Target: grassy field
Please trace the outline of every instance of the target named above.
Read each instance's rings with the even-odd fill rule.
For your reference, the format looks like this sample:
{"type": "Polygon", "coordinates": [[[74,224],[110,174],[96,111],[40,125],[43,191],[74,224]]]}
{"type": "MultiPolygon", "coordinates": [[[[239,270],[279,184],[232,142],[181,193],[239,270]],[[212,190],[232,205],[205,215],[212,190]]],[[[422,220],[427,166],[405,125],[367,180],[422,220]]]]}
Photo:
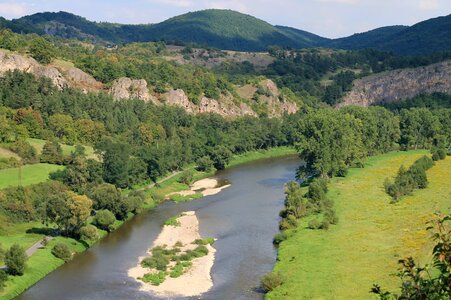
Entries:
{"type": "Polygon", "coordinates": [[[397,260],[410,255],[422,263],[429,262],[432,245],[426,230],[426,223],[434,211],[451,212],[451,157],[439,162],[427,172],[429,183],[428,189],[417,190],[410,196],[404,197],[398,204],[390,204],[390,198],[384,191],[383,183],[386,177],[394,177],[402,164],[409,166],[417,159],[428,152],[422,151],[396,152],[369,158],[365,168],[361,169],[352,169],[347,177],[333,179],[330,185],[328,196],[334,200],[340,222],[328,231],[316,231],[305,228],[308,220],[304,220],[289,239],[281,244],[279,250],[279,261],[274,268],[286,276],[286,283],[267,295],[267,299],[375,299],[369,292],[374,282],[394,292],[399,285],[398,279],[392,276],[397,270],[397,260]]]}
{"type": "MultiPolygon", "coordinates": [[[[63,166],[41,163],[40,164],[26,165],[21,168],[22,177],[21,184],[22,186],[26,186],[43,182],[47,180],[50,173],[64,168],[63,166]]],[[[1,170],[0,171],[0,189],[2,189],[11,186],[19,186],[19,168],[10,168],[1,170]]]]}
{"type": "MultiPolygon", "coordinates": [[[[32,138],[28,138],[27,141],[30,145],[34,147],[38,153],[39,155],[42,151],[43,147],[47,141],[45,140],[32,138]]],[[[75,146],[63,144],[60,144],[64,155],[66,156],[71,154],[75,149],[75,146]]],[[[88,146],[84,146],[86,155],[89,159],[90,158],[96,159],[98,157],[94,154],[94,150],[92,147],[88,146]]]]}
{"type": "Polygon", "coordinates": [[[0,294],[0,299],[11,299],[17,296],[44,277],[49,273],[62,265],[64,261],[53,256],[51,252],[52,247],[57,243],[63,243],[69,246],[73,253],[83,252],[87,248],[83,244],[75,240],[68,238],[57,237],[49,242],[47,246],[36,251],[28,260],[24,275],[20,276],[10,277],[4,289],[0,294]]]}

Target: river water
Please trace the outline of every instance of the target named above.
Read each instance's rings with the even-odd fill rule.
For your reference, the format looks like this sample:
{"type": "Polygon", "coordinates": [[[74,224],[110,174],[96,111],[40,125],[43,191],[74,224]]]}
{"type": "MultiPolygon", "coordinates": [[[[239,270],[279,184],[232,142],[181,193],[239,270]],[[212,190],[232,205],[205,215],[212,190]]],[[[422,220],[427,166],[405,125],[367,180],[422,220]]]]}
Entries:
{"type": "Polygon", "coordinates": [[[81,254],[49,275],[16,299],[22,300],[67,299],[84,299],[88,300],[101,299],[155,299],[153,295],[139,291],[139,284],[127,276],[127,270],[137,265],[139,256],[144,256],[160,232],[166,219],[185,211],[195,210],[199,220],[201,237],[214,237],[218,239],[213,246],[217,249],[212,275],[214,286],[208,293],[193,299],[260,299],[264,296],[257,290],[261,276],[270,271],[275,263],[277,253],[272,244],[272,238],[278,231],[278,212],[282,209],[284,200],[283,189],[284,183],[294,178],[295,170],[300,163],[297,157],[285,157],[275,159],[261,160],[219,172],[216,177],[230,181],[232,186],[215,195],[190,202],[177,204],[170,202],[165,202],[153,210],[140,214],[109,235],[87,251],[81,254]]]}

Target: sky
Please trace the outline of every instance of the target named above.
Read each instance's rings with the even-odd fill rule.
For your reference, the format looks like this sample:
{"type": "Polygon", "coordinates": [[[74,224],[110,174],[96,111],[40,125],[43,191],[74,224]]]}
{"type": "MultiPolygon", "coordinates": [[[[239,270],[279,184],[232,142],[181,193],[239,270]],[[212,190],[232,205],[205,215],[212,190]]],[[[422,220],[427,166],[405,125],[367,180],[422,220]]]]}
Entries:
{"type": "Polygon", "coordinates": [[[388,25],[411,25],[430,18],[451,14],[451,0],[214,0],[210,1],[202,0],[74,0],[0,0],[0,16],[11,19],[38,12],[49,11],[67,11],[84,17],[90,20],[132,24],[157,23],[174,16],[193,11],[211,8],[230,9],[255,16],[274,25],[283,25],[293,27],[331,38],[341,37],[388,25]]]}

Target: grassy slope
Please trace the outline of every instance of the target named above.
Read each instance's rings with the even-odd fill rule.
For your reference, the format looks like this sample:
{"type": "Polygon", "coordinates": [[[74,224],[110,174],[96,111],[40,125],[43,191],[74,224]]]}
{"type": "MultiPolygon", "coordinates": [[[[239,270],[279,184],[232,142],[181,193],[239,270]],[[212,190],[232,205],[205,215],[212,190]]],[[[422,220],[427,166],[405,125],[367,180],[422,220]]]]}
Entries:
{"type": "Polygon", "coordinates": [[[273,292],[267,295],[267,299],[331,299],[331,294],[336,299],[373,299],[369,293],[373,283],[378,283],[391,290],[396,290],[399,281],[390,275],[397,271],[397,259],[407,256],[412,256],[424,263],[430,259],[431,242],[425,229],[425,223],[430,217],[431,213],[438,210],[448,213],[451,209],[451,187],[449,183],[451,176],[451,157],[439,162],[427,172],[430,184],[427,189],[415,191],[413,195],[403,198],[398,204],[390,204],[390,197],[384,193],[383,182],[386,177],[395,176],[400,165],[408,165],[427,152],[422,151],[396,152],[370,158],[364,169],[353,169],[346,178],[337,178],[331,182],[328,196],[334,200],[340,224],[331,227],[330,231],[313,231],[305,228],[307,220],[299,226],[297,232],[280,246],[279,257],[275,270],[285,274],[288,281],[273,292]]]}
{"type": "MultiPolygon", "coordinates": [[[[30,145],[34,147],[38,153],[39,154],[41,153],[44,146],[47,141],[45,140],[32,138],[28,138],[27,141],[30,145]]],[[[63,144],[60,144],[64,155],[66,156],[71,154],[75,149],[75,146],[63,144]]],[[[86,155],[89,158],[96,158],[93,147],[88,146],[84,146],[86,155]]]]}
{"type": "MultiPolygon", "coordinates": [[[[22,186],[26,186],[43,182],[47,180],[50,173],[65,168],[62,166],[49,164],[39,163],[41,164],[28,165],[22,166],[22,186]]],[[[5,188],[11,186],[19,186],[19,168],[10,168],[6,169],[0,170],[0,189],[5,188]]]]}
{"type": "MultiPolygon", "coordinates": [[[[84,245],[72,239],[59,237],[54,241],[50,242],[46,249],[38,250],[28,261],[28,266],[23,277],[9,277],[13,280],[9,280],[3,292],[0,293],[0,299],[10,299],[18,295],[64,263],[51,254],[51,248],[57,241],[68,244],[74,252],[82,252],[86,249],[84,245]]],[[[27,230],[33,228],[43,228],[42,224],[35,222],[36,223],[16,224],[3,228],[3,232],[0,232],[0,244],[7,248],[16,242],[26,249],[31,246],[42,238],[43,234],[36,234],[26,233],[27,230]]],[[[229,166],[233,166],[265,158],[277,157],[294,154],[296,153],[294,149],[286,147],[279,147],[266,151],[252,152],[239,156],[235,156],[232,160],[229,166]]],[[[188,186],[177,182],[179,175],[164,182],[157,188],[153,188],[147,191],[151,194],[155,194],[163,196],[171,192],[185,190],[188,186]]],[[[198,180],[213,175],[213,173],[205,173],[195,171],[195,179],[198,180]]],[[[144,208],[150,209],[156,206],[158,202],[151,200],[144,204],[144,208]]],[[[114,225],[116,228],[122,225],[125,221],[117,221],[114,225]]],[[[98,230],[100,236],[106,235],[105,231],[98,230]]]]}

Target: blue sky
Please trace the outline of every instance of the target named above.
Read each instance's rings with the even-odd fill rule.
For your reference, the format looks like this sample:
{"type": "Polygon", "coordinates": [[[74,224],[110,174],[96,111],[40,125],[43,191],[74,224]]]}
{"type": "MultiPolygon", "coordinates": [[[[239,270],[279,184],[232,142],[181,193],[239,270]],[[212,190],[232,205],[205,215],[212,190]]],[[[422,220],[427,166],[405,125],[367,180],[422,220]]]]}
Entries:
{"type": "Polygon", "coordinates": [[[43,11],[68,11],[82,16],[94,21],[105,21],[123,23],[157,23],[170,17],[191,11],[209,8],[227,8],[250,14],[276,25],[286,25],[309,31],[327,37],[340,37],[388,25],[410,25],[426,19],[451,13],[451,0],[215,0],[211,1],[201,0],[129,0],[125,1],[113,0],[0,0],[0,15],[8,19],[43,11]]]}

